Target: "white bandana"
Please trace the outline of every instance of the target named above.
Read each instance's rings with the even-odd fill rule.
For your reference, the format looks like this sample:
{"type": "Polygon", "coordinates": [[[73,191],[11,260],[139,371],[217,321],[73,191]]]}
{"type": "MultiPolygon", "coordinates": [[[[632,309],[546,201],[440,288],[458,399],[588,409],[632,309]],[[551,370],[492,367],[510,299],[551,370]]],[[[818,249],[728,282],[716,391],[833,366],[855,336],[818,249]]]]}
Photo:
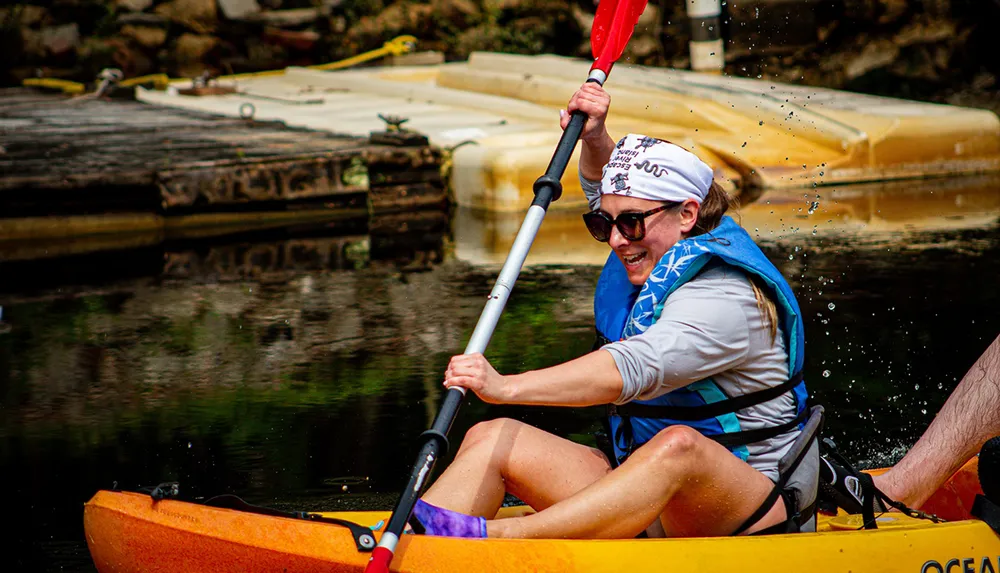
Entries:
{"type": "Polygon", "coordinates": [[[713,170],[694,154],[674,144],[637,134],[629,134],[618,142],[608,163],[604,168],[601,183],[601,193],[633,197],[657,201],[682,201],[692,199],[701,204],[708,192],[713,180],[713,170]]]}

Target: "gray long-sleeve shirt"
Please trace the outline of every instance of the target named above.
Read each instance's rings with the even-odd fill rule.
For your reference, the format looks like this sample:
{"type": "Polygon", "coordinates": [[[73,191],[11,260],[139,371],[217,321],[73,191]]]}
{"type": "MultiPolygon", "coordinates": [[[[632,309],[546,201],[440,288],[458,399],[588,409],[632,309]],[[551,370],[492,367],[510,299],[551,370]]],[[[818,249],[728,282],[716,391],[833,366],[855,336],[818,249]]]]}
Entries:
{"type": "MultiPolygon", "coordinates": [[[[659,320],[641,335],[603,346],[613,357],[623,380],[623,388],[615,404],[621,404],[634,400],[648,400],[710,376],[727,396],[735,397],[779,385],[788,379],[788,357],[780,327],[774,341],[757,305],[756,298],[747,275],[734,267],[718,266],[701,273],[672,293],[665,303],[659,320]]],[[[795,399],[790,391],[775,399],[740,411],[736,415],[743,430],[754,430],[791,421],[796,413],[795,399]]],[[[777,479],[777,463],[799,434],[797,429],[768,440],[749,445],[749,464],[772,479],[777,479]]],[[[599,183],[581,177],[581,183],[593,210],[600,207],[599,183]]]]}

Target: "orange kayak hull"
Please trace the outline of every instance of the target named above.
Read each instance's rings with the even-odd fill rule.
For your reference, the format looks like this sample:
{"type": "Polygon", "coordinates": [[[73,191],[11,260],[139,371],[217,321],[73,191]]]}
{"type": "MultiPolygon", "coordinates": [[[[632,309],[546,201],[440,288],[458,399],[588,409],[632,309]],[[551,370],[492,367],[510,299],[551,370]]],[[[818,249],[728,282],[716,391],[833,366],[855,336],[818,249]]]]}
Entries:
{"type": "MultiPolygon", "coordinates": [[[[412,572],[451,571],[560,571],[687,570],[734,570],[765,573],[779,567],[791,570],[903,572],[947,571],[949,562],[957,572],[968,563],[974,572],[1000,572],[1000,538],[983,522],[969,518],[967,511],[978,489],[974,461],[961,469],[924,508],[958,521],[936,524],[895,513],[882,515],[878,530],[858,530],[858,516],[821,516],[817,533],[740,537],[667,539],[573,540],[467,539],[404,535],[397,548],[391,570],[412,572]]],[[[141,493],[99,491],[84,507],[84,522],[87,540],[95,565],[100,573],[218,572],[223,571],[328,572],[362,572],[370,554],[359,552],[348,529],[332,524],[256,514],[167,499],[158,502],[141,493]]],[[[388,517],[388,512],[341,512],[324,514],[371,527],[388,517]]],[[[531,511],[523,507],[502,509],[502,517],[531,511]]]]}

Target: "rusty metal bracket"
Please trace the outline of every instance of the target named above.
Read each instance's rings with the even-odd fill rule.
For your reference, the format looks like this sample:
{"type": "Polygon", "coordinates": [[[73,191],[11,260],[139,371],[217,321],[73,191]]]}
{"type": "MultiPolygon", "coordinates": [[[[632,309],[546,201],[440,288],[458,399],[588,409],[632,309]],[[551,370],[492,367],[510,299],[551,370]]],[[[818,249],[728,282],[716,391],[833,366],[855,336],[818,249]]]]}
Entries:
{"type": "Polygon", "coordinates": [[[370,143],[409,147],[414,146],[425,146],[429,144],[428,138],[423,134],[403,128],[402,124],[410,120],[399,116],[378,114],[378,117],[386,123],[386,129],[383,131],[371,131],[369,139],[370,143]]]}

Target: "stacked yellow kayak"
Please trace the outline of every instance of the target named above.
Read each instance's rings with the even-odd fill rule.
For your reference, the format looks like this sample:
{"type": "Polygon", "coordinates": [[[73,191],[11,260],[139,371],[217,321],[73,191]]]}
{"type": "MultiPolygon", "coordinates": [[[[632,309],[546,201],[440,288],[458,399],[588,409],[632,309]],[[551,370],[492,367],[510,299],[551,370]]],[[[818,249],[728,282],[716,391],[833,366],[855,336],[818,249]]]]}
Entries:
{"type": "MultiPolygon", "coordinates": [[[[475,540],[408,535],[402,538],[391,566],[394,571],[421,572],[460,571],[712,571],[771,572],[777,569],[792,571],[839,572],[995,573],[1000,570],[1000,538],[984,523],[970,517],[968,510],[976,493],[981,493],[976,476],[977,464],[974,459],[953,476],[923,508],[953,521],[937,524],[895,513],[879,516],[879,530],[861,530],[859,516],[821,516],[817,533],[750,537],[606,540],[475,540]]],[[[311,572],[362,571],[370,554],[359,552],[349,530],[338,525],[224,509],[171,500],[158,501],[139,493],[100,491],[85,505],[84,520],[87,541],[96,566],[101,573],[259,571],[311,572]]],[[[388,512],[343,512],[322,514],[371,527],[388,518],[388,512]]],[[[517,515],[530,508],[505,508],[498,517],[517,515]]]]}
{"type": "MultiPolygon", "coordinates": [[[[719,182],[742,189],[809,189],[818,186],[1000,171],[1000,118],[990,111],[863,95],[843,91],[618,63],[607,88],[614,98],[607,128],[615,139],[634,131],[669,140],[692,150],[714,169],[719,182]]],[[[545,169],[560,135],[557,113],[583,81],[592,61],[549,55],[530,56],[477,52],[468,61],[426,66],[386,66],[330,72],[292,67],[280,74],[219,80],[234,93],[200,96],[137,88],[137,98],[151,103],[239,117],[242,110],[252,109],[254,119],[280,121],[292,126],[362,137],[385,127],[378,114],[409,118],[404,127],[426,134],[433,145],[453,151],[451,182],[457,204],[493,212],[522,212],[532,200],[532,183],[545,169]]],[[[578,211],[586,205],[579,187],[574,158],[563,175],[564,197],[551,207],[578,211]]]]}

